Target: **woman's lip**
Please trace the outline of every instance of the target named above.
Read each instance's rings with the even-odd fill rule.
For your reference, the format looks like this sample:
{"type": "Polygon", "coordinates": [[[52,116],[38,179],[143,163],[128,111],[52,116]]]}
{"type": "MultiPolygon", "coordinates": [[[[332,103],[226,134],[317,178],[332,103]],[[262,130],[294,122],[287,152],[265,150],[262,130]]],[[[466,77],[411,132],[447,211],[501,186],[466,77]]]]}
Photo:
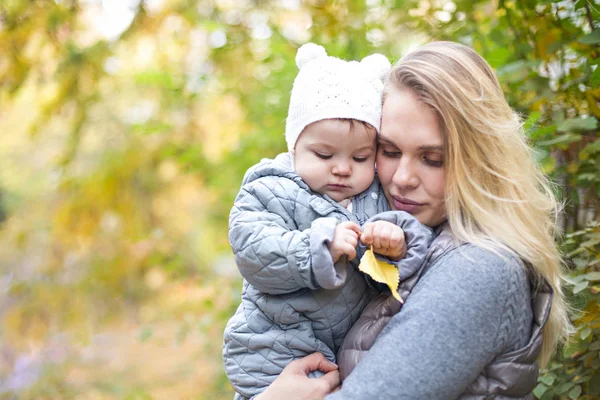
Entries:
{"type": "Polygon", "coordinates": [[[399,202],[411,205],[417,205],[419,206],[424,204],[414,201],[410,199],[399,196],[392,196],[394,200],[399,202]]]}
{"type": "Polygon", "coordinates": [[[400,197],[392,197],[395,209],[400,211],[404,211],[412,214],[418,210],[418,209],[424,204],[413,201],[412,200],[400,197]]]}

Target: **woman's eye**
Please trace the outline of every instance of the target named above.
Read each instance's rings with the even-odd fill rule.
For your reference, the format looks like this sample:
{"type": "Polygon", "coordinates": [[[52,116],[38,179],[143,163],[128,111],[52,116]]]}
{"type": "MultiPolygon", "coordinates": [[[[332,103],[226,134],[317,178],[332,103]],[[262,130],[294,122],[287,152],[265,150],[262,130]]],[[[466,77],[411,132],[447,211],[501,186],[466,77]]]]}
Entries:
{"type": "Polygon", "coordinates": [[[323,159],[327,160],[325,159],[329,159],[333,156],[331,154],[327,155],[329,154],[324,154],[316,152],[315,151],[315,155],[319,158],[323,159]]]}
{"type": "Polygon", "coordinates": [[[443,162],[442,160],[432,159],[427,157],[423,157],[423,161],[428,165],[434,167],[439,167],[443,166],[443,162]]]}
{"type": "Polygon", "coordinates": [[[361,163],[366,161],[368,157],[353,157],[353,160],[356,162],[361,163]]]}
{"type": "Polygon", "coordinates": [[[402,153],[399,151],[388,151],[384,149],[382,151],[383,156],[391,158],[396,158],[400,157],[402,153]]]}

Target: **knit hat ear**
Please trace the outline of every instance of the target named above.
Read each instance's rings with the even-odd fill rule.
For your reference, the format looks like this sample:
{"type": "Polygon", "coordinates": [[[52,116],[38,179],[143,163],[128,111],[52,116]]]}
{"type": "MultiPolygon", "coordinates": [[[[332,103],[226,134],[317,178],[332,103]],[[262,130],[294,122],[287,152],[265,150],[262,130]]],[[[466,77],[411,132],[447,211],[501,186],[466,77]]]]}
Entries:
{"type": "Polygon", "coordinates": [[[360,64],[370,70],[376,76],[380,79],[383,80],[391,68],[391,64],[388,59],[384,55],[377,53],[365,57],[361,60],[360,64]]]}
{"type": "Polygon", "coordinates": [[[324,47],[313,43],[306,43],[298,49],[296,57],[296,64],[300,70],[305,66],[308,62],[321,57],[327,57],[326,51],[324,47]]]}

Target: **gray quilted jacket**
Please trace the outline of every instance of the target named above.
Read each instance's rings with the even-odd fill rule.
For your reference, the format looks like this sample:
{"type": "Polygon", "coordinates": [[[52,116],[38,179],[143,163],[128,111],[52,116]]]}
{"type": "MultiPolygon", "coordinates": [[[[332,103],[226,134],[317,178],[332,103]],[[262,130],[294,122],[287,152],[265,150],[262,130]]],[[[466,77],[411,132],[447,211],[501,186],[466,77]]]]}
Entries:
{"type": "MultiPolygon", "coordinates": [[[[499,399],[533,399],[532,392],[537,383],[538,371],[537,359],[541,351],[542,343],[542,331],[549,315],[552,297],[552,289],[546,281],[530,278],[533,287],[537,288],[532,295],[533,325],[530,339],[526,346],[500,355],[494,359],[459,398],[465,400],[499,399]]],[[[379,334],[392,317],[401,310],[401,304],[390,295],[382,293],[370,302],[357,322],[349,332],[338,354],[338,362],[341,380],[346,378],[371,347],[379,334]]],[[[447,252],[454,250],[456,246],[446,225],[430,246],[427,256],[423,261],[425,265],[406,284],[405,290],[410,290],[430,265],[447,252]]]]}
{"type": "MultiPolygon", "coordinates": [[[[238,267],[243,277],[242,301],[235,314],[229,321],[224,332],[223,356],[226,373],[239,398],[250,398],[262,392],[279,374],[290,361],[318,351],[334,362],[345,335],[356,321],[365,306],[377,294],[357,268],[359,258],[365,251],[359,247],[357,258],[349,262],[343,257],[334,265],[327,247],[333,237],[336,224],[345,221],[353,221],[362,225],[375,215],[390,209],[377,179],[365,192],[353,197],[352,213],[330,198],[312,192],[290,166],[290,156],[286,153],[273,160],[264,160],[250,169],[246,174],[230,215],[229,226],[229,237],[238,267]]],[[[406,213],[391,211],[383,214],[383,218],[404,228],[407,245],[407,256],[397,263],[402,280],[414,274],[421,265],[433,236],[431,230],[406,213]]]]}

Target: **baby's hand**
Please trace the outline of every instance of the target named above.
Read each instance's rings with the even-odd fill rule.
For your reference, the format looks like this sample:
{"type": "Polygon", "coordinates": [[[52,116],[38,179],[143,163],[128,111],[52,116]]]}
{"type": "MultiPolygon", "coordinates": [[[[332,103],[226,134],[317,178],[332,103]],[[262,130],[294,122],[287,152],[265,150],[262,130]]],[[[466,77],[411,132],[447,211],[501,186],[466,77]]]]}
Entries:
{"type": "Polygon", "coordinates": [[[371,245],[374,252],[387,257],[394,261],[400,260],[406,254],[406,246],[404,232],[400,227],[392,223],[385,221],[377,221],[365,224],[363,228],[363,232],[360,237],[361,242],[367,246],[371,245]]]}
{"type": "Polygon", "coordinates": [[[338,224],[335,229],[333,241],[328,246],[333,262],[337,262],[342,255],[346,255],[349,261],[356,257],[356,248],[358,244],[358,237],[361,232],[360,228],[356,223],[349,221],[338,224]]]}

